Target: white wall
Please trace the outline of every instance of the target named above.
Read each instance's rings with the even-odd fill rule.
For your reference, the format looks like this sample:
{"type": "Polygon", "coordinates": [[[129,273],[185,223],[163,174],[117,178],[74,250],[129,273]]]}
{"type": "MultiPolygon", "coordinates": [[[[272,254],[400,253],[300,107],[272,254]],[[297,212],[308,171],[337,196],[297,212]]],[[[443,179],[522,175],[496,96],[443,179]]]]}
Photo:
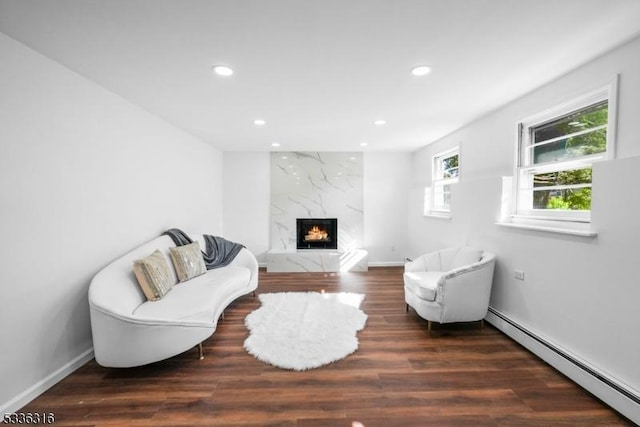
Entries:
{"type": "Polygon", "coordinates": [[[369,252],[369,265],[386,264],[403,264],[404,258],[409,255],[407,218],[408,212],[408,192],[411,173],[412,157],[411,153],[399,152],[366,152],[364,158],[364,246],[369,252]]]}
{"type": "MultiPolygon", "coordinates": [[[[640,396],[640,370],[638,364],[640,345],[638,337],[640,289],[636,247],[640,241],[637,213],[640,209],[638,191],[640,160],[640,38],[627,44],[415,153],[413,167],[409,220],[411,250],[414,255],[442,247],[466,244],[478,245],[496,253],[498,258],[491,305],[513,320],[629,389],[640,396]],[[620,73],[618,117],[617,160],[598,164],[594,168],[593,222],[599,234],[596,239],[505,228],[495,225],[500,209],[501,177],[512,175],[517,121],[601,86],[609,81],[616,73],[620,73]],[[461,147],[461,180],[452,191],[452,221],[422,217],[422,188],[430,183],[431,156],[458,143],[461,147]],[[514,269],[525,270],[525,281],[516,281],[513,277],[514,269]]],[[[636,406],[634,410],[637,422],[640,418],[640,411],[636,406]]]]}
{"type": "MultiPolygon", "coordinates": [[[[394,152],[390,153],[363,153],[364,217],[364,247],[369,250],[369,265],[397,264],[402,262],[408,251],[406,217],[407,219],[407,189],[409,185],[412,157],[410,153],[394,152]]],[[[244,244],[258,255],[261,262],[265,261],[264,254],[270,247],[269,232],[270,210],[270,153],[224,152],[224,235],[228,238],[244,244]]]]}
{"type": "Polygon", "coordinates": [[[262,264],[266,260],[265,255],[269,248],[270,208],[270,152],[224,152],[223,214],[224,232],[223,236],[228,239],[245,245],[258,259],[262,264]]]}
{"type": "Polygon", "coordinates": [[[0,300],[2,304],[0,311],[0,412],[17,409],[92,355],[92,349],[87,293],[91,276],[113,259],[171,227],[220,233],[222,217],[222,158],[221,153],[78,75],[0,33],[0,129],[0,300]]]}

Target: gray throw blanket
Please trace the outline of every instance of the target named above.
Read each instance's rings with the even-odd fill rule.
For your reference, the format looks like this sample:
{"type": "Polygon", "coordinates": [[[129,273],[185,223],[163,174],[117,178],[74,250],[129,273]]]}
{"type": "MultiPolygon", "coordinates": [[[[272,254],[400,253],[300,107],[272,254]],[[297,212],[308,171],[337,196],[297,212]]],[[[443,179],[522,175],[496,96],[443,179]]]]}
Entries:
{"type": "MultiPolygon", "coordinates": [[[[221,237],[209,235],[203,235],[206,243],[206,251],[202,252],[204,260],[207,270],[209,270],[225,266],[232,262],[237,255],[244,247],[243,245],[229,241],[221,237]]],[[[162,235],[168,235],[174,242],[177,246],[181,246],[193,243],[193,241],[186,233],[179,229],[173,228],[162,233],[162,235]]]]}

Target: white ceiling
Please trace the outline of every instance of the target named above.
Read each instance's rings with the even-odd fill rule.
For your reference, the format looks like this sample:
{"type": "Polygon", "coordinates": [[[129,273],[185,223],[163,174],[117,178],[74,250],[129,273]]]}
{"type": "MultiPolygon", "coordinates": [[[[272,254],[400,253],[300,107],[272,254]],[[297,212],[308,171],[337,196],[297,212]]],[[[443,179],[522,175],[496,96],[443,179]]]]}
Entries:
{"type": "Polygon", "coordinates": [[[0,0],[0,31],[59,62],[147,110],[225,151],[301,150],[358,151],[362,142],[370,144],[364,150],[414,150],[434,141],[507,102],[522,95],[640,33],[640,0],[152,0],[0,0]],[[213,64],[232,65],[236,73],[228,79],[211,74],[213,64]],[[431,65],[433,72],[424,78],[410,75],[410,69],[417,64],[431,65]],[[386,119],[387,125],[380,127],[372,125],[375,119],[386,119]],[[260,128],[252,123],[259,117],[268,122],[260,128]],[[273,141],[281,142],[278,149],[270,147],[273,141]]]}

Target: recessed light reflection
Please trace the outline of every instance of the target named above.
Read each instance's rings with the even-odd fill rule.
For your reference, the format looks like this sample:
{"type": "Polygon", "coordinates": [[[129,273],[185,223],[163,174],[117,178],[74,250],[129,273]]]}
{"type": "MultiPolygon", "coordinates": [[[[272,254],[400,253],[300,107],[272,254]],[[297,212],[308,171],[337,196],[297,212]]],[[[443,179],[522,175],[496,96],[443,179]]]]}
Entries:
{"type": "Polygon", "coordinates": [[[276,142],[274,142],[270,145],[273,147],[280,147],[280,143],[276,142]]]}
{"type": "Polygon", "coordinates": [[[386,120],[383,120],[379,119],[374,121],[374,125],[379,126],[383,126],[387,124],[386,120]]]}
{"type": "Polygon", "coordinates": [[[415,76],[423,76],[428,74],[431,72],[431,68],[425,65],[415,66],[411,71],[411,74],[415,76]]]}
{"type": "Polygon", "coordinates": [[[230,67],[222,65],[217,65],[212,67],[212,69],[217,75],[226,77],[229,76],[233,75],[234,71],[230,67]]]}

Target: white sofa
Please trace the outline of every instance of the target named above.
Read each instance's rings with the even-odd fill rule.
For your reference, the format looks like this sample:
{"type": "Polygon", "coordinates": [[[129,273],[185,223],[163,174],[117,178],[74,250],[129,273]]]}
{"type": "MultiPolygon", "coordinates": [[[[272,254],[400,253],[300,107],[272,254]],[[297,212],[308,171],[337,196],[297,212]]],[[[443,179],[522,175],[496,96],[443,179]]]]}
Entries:
{"type": "MultiPolygon", "coordinates": [[[[169,266],[173,269],[168,247],[176,247],[169,236],[163,235],[137,248],[109,264],[94,277],[89,287],[89,300],[95,359],[101,365],[107,367],[128,367],[144,365],[174,356],[200,344],[215,332],[218,320],[228,305],[240,296],[256,291],[258,284],[258,264],[254,255],[244,247],[229,265],[216,269],[208,270],[205,274],[175,285],[163,298],[157,301],[148,301],[139,286],[133,271],[133,260],[144,258],[157,249],[162,252],[169,266]]],[[[205,248],[203,236],[190,235],[201,247],[205,248]]]]}
{"type": "Polygon", "coordinates": [[[463,247],[461,248],[449,248],[423,255],[413,261],[405,263],[404,284],[406,308],[412,307],[418,315],[428,321],[428,330],[431,331],[431,322],[444,323],[481,321],[487,315],[495,265],[495,255],[477,248],[463,247]]]}

